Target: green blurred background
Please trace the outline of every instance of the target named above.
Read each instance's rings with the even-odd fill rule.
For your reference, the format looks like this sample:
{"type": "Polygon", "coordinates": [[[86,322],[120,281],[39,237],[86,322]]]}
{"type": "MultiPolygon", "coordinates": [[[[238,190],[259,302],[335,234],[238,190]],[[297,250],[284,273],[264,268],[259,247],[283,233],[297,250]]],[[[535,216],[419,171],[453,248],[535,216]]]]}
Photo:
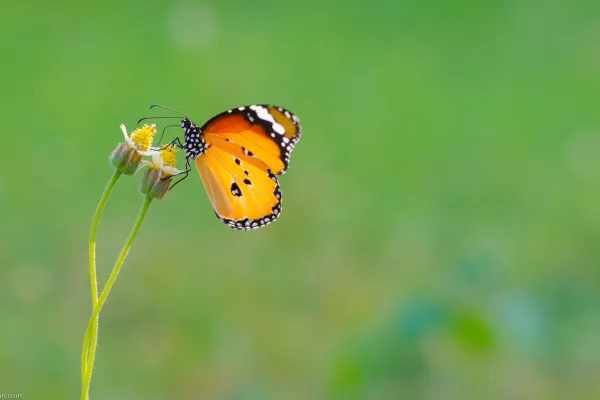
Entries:
{"type": "MultiPolygon", "coordinates": [[[[231,231],[215,217],[196,173],[160,202],[154,202],[101,318],[100,340],[91,399],[600,399],[600,1],[338,1],[334,0],[225,2],[113,0],[101,2],[12,2],[3,6],[0,28],[2,92],[0,99],[3,144],[0,178],[0,394],[21,393],[23,399],[78,399],[81,340],[90,312],[87,266],[87,240],[93,209],[111,173],[107,155],[121,139],[120,122],[132,129],[139,117],[166,114],[147,110],[155,102],[185,111],[197,124],[230,107],[254,103],[272,103],[292,109],[302,119],[304,135],[292,155],[291,168],[281,180],[284,199],[283,217],[267,228],[251,232],[231,231]]],[[[120,180],[99,228],[99,275],[103,283],[142,202],[136,177],[120,180]]]]}

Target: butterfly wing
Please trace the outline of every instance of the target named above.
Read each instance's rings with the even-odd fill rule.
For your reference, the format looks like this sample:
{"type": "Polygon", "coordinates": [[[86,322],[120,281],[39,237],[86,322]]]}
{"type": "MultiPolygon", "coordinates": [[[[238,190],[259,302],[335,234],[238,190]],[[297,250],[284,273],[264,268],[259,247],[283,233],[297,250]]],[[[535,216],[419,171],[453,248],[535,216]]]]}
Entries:
{"type": "Polygon", "coordinates": [[[293,113],[280,107],[268,105],[251,105],[229,110],[209,120],[201,129],[204,139],[207,143],[221,148],[240,159],[244,156],[253,157],[260,161],[276,175],[281,175],[288,169],[290,154],[300,137],[301,131],[299,119],[293,113]]]}
{"type": "Polygon", "coordinates": [[[294,114],[280,107],[265,105],[251,105],[229,110],[211,119],[200,128],[186,118],[181,122],[185,133],[185,142],[182,146],[186,151],[186,159],[194,159],[209,198],[218,217],[233,228],[247,230],[258,228],[267,225],[278,217],[281,211],[281,194],[276,176],[284,173],[288,167],[290,154],[300,137],[300,121],[294,114]]]}
{"type": "Polygon", "coordinates": [[[194,161],[202,179],[209,198],[218,217],[231,227],[236,229],[245,230],[255,229],[269,224],[279,216],[281,209],[281,194],[275,174],[263,163],[257,159],[243,154],[239,156],[231,153],[239,153],[241,145],[234,149],[227,148],[223,149],[216,145],[212,145],[204,154],[194,161]]]}

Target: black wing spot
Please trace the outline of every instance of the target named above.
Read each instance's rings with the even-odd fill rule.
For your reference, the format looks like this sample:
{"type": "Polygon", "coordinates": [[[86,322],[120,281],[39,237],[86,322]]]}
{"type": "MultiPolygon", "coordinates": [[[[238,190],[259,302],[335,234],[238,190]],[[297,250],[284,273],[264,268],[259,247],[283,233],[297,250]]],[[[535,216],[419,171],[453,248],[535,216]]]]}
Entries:
{"type": "Polygon", "coordinates": [[[241,196],[241,191],[239,187],[236,182],[233,182],[231,186],[231,191],[232,195],[239,197],[241,196]]]}
{"type": "Polygon", "coordinates": [[[250,151],[246,149],[246,148],[242,146],[242,150],[244,154],[251,157],[255,155],[250,151]]]}
{"type": "Polygon", "coordinates": [[[240,165],[241,161],[237,158],[235,158],[235,163],[238,165],[240,165]]]}
{"type": "Polygon", "coordinates": [[[250,180],[246,178],[243,182],[247,185],[251,185],[251,181],[250,180]]]}
{"type": "Polygon", "coordinates": [[[243,170],[244,174],[248,176],[249,174],[249,172],[245,170],[244,171],[243,170]]]}

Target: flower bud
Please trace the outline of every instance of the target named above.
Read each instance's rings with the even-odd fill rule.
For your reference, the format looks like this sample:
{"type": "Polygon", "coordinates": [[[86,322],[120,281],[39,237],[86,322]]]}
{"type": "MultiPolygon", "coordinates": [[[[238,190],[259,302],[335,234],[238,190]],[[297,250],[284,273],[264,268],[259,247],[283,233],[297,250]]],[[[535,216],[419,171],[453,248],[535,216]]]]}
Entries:
{"type": "Polygon", "coordinates": [[[163,198],[169,188],[173,176],[177,175],[183,172],[175,168],[176,156],[177,149],[172,144],[159,151],[152,152],[152,161],[143,160],[142,164],[148,167],[141,181],[140,191],[144,194],[159,199],[163,198]]]}
{"type": "Polygon", "coordinates": [[[147,168],[141,181],[140,190],[142,194],[148,195],[156,199],[162,199],[168,190],[172,179],[170,176],[165,176],[161,170],[152,168],[147,168]]]}
{"type": "Polygon", "coordinates": [[[125,141],[117,146],[113,152],[110,157],[111,164],[119,171],[126,175],[133,175],[137,170],[142,157],[138,152],[132,149],[125,141]]]}

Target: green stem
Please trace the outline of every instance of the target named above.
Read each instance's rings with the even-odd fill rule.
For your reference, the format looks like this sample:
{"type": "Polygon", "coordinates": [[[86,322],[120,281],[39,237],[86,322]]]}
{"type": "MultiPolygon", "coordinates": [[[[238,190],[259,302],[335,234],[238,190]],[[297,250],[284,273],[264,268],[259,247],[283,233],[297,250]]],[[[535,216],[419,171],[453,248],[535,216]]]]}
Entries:
{"type": "Polygon", "coordinates": [[[82,359],[90,360],[83,378],[81,400],[87,400],[89,395],[89,391],[95,355],[95,349],[87,346],[93,342],[90,339],[97,341],[97,330],[94,333],[94,326],[100,312],[107,298],[118,275],[131,246],[144,219],[152,199],[150,196],[146,196],[135,223],[129,236],[124,246],[121,251],[105,286],[92,313],[85,333],[82,354],[82,359]],[[96,338],[95,340],[91,335],[93,334],[96,338]]]}
{"type": "MultiPolygon", "coordinates": [[[[98,203],[93,217],[89,245],[89,269],[90,283],[92,302],[92,310],[95,308],[98,301],[98,289],[96,267],[96,239],[99,221],[109,196],[110,195],[122,173],[115,169],[113,174],[104,190],[98,203]]],[[[87,357],[82,357],[82,379],[86,372],[89,361],[87,357]]],[[[91,349],[96,347],[96,343],[97,333],[91,337],[94,339],[90,345],[91,349]]],[[[93,330],[97,332],[98,326],[98,321],[96,320],[93,325],[93,330]]]]}

